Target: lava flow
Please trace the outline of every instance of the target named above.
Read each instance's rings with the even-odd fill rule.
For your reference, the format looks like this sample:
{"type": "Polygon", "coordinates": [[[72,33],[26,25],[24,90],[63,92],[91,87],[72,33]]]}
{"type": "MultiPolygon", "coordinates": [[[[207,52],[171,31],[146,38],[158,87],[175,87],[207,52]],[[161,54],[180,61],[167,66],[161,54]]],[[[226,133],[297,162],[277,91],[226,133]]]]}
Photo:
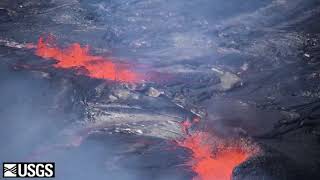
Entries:
{"type": "MultiPolygon", "coordinates": [[[[189,163],[192,169],[197,175],[194,179],[197,180],[230,180],[231,178],[232,172],[235,167],[246,160],[252,153],[253,151],[249,151],[245,144],[240,141],[237,143],[231,142],[231,143],[217,136],[214,136],[208,133],[202,132],[197,132],[192,134],[187,133],[185,139],[178,141],[178,145],[185,148],[189,149],[192,153],[192,158],[189,163]]],[[[186,123],[182,123],[183,129],[187,129],[185,128],[186,123]]],[[[189,123],[187,128],[191,127],[189,123]]]]}
{"type": "Polygon", "coordinates": [[[58,62],[53,66],[57,68],[70,69],[78,69],[78,73],[89,76],[89,77],[99,79],[113,80],[117,81],[130,82],[135,82],[140,81],[141,75],[129,69],[128,65],[115,63],[110,60],[100,56],[95,56],[90,54],[88,46],[82,47],[79,43],[75,43],[71,45],[66,48],[59,48],[54,41],[50,36],[46,38],[40,37],[37,44],[36,49],[36,55],[46,59],[53,59],[58,62]]]}

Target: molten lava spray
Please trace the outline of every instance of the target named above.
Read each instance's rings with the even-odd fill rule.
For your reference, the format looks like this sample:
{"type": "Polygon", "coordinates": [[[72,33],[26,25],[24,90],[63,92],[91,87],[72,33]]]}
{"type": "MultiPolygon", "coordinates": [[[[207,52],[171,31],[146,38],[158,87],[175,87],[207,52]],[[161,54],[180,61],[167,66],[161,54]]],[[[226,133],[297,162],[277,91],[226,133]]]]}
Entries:
{"type": "Polygon", "coordinates": [[[137,73],[130,70],[128,65],[122,64],[117,64],[106,58],[98,56],[90,55],[88,46],[82,47],[79,43],[75,43],[63,49],[58,47],[51,36],[46,38],[40,37],[37,44],[36,49],[36,55],[48,59],[54,59],[58,62],[53,66],[57,68],[70,69],[78,69],[78,73],[88,76],[92,78],[112,80],[118,81],[129,82],[137,82],[141,77],[141,75],[137,73]]]}
{"type": "Polygon", "coordinates": [[[178,141],[178,145],[187,149],[191,150],[192,154],[192,158],[189,163],[192,169],[197,175],[194,179],[197,180],[230,180],[234,167],[245,161],[249,156],[258,151],[257,147],[249,146],[245,141],[233,139],[227,139],[204,132],[196,132],[191,134],[188,129],[195,123],[199,123],[200,119],[195,119],[192,121],[186,120],[181,123],[182,130],[186,136],[183,140],[178,141]]]}
{"type": "Polygon", "coordinates": [[[198,176],[193,179],[202,180],[230,180],[232,172],[234,167],[238,165],[244,161],[249,157],[249,153],[245,151],[239,147],[235,147],[224,145],[217,145],[216,150],[213,149],[213,145],[209,143],[210,137],[208,133],[199,132],[188,137],[182,141],[178,142],[179,145],[188,149],[192,151],[192,159],[190,162],[192,169],[198,176]]]}
{"type": "MultiPolygon", "coordinates": [[[[191,121],[187,120],[182,123],[182,131],[186,134],[186,138],[181,141],[177,141],[179,145],[192,151],[192,159],[190,162],[192,169],[198,176],[194,179],[203,180],[230,180],[233,168],[248,158],[251,154],[250,152],[245,150],[242,145],[230,144],[226,143],[223,139],[211,135],[207,133],[201,132],[190,134],[189,129],[194,123],[198,123],[200,119],[194,119],[191,121]]],[[[29,48],[36,48],[36,55],[46,59],[52,59],[57,60],[53,67],[65,69],[75,69],[79,73],[93,78],[129,82],[137,82],[141,80],[142,75],[131,70],[128,65],[116,63],[110,60],[100,56],[90,55],[88,46],[82,47],[79,43],[75,43],[65,48],[59,48],[54,41],[52,37],[48,37],[46,38],[40,37],[36,46],[32,45],[28,45],[29,48]]],[[[75,144],[81,143],[81,139],[78,140],[75,144]]]]}

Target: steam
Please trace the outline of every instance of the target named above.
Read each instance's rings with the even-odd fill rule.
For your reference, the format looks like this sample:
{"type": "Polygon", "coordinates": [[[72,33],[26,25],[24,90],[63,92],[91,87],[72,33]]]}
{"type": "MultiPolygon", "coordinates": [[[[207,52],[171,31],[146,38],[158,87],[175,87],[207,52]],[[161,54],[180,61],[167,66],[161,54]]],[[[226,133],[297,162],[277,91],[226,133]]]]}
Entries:
{"type": "MultiPolygon", "coordinates": [[[[131,180],[157,177],[157,179],[190,179],[194,177],[206,180],[211,178],[222,179],[230,178],[233,167],[244,161],[252,154],[240,138],[229,141],[218,136],[202,132],[190,132],[194,125],[187,121],[183,122],[182,130],[185,134],[182,140],[178,141],[178,145],[172,145],[166,140],[143,136],[139,137],[106,131],[101,133],[91,132],[85,140],[76,147],[62,146],[51,148],[52,144],[68,144],[55,136],[63,129],[78,121],[82,122],[85,109],[85,100],[78,100],[87,94],[72,81],[46,72],[29,69],[16,72],[5,63],[13,60],[23,63],[31,61],[41,61],[52,62],[54,69],[74,70],[75,74],[84,76],[93,81],[110,80],[117,83],[140,83],[145,79],[145,75],[137,71],[133,64],[120,62],[109,58],[91,54],[89,47],[75,43],[64,48],[58,46],[52,37],[40,37],[37,44],[21,45],[0,40],[5,47],[19,48],[19,50],[9,49],[1,50],[0,88],[1,100],[0,104],[2,145],[0,149],[0,160],[20,161],[25,159],[39,147],[48,146],[48,148],[34,160],[48,160],[57,162],[57,177],[61,179],[118,179],[131,180]],[[36,48],[32,52],[23,48],[36,48]],[[148,139],[152,144],[140,142],[148,139]],[[6,51],[13,54],[8,55],[6,51]]],[[[141,63],[167,73],[191,72],[200,74],[211,70],[214,65],[247,64],[246,71],[250,71],[251,64],[243,61],[256,58],[262,61],[261,54],[270,59],[279,59],[271,55],[278,46],[288,49],[287,36],[272,36],[274,32],[263,28],[285,20],[283,13],[290,18],[292,13],[299,15],[301,11],[293,11],[303,0],[296,0],[291,4],[287,1],[269,1],[254,0],[243,2],[236,0],[228,2],[222,0],[183,1],[167,2],[161,1],[109,0],[84,0],[72,2],[73,7],[59,6],[49,11],[35,11],[42,13],[29,14],[19,23],[20,11],[11,11],[17,15],[13,26],[2,34],[23,41],[39,38],[36,32],[51,31],[56,35],[75,42],[89,42],[93,47],[116,49],[115,55],[137,60],[141,63]],[[276,48],[268,48],[264,34],[269,34],[276,48]],[[29,21],[23,22],[30,17],[32,24],[39,21],[33,28],[24,28],[29,21]],[[228,55],[236,55],[228,62],[220,58],[228,55]],[[241,60],[237,58],[241,55],[246,56],[241,60]],[[258,38],[247,38],[252,34],[258,38]],[[280,38],[285,44],[278,44],[280,38]],[[67,32],[72,27],[75,31],[67,32]]],[[[180,76],[186,76],[202,85],[193,84],[189,86],[184,82],[176,86],[172,85],[172,99],[176,100],[198,102],[198,97],[209,99],[212,94],[211,86],[216,80],[209,74],[209,80],[192,78],[194,76],[186,73],[180,76]],[[186,93],[185,97],[178,93],[186,93]]],[[[229,124],[236,126],[247,120],[246,115],[240,122],[238,117],[224,123],[215,122],[215,128],[208,127],[213,131],[220,131],[225,137],[237,130],[225,128],[229,124]]],[[[248,124],[252,126],[252,121],[258,122],[259,132],[272,122],[253,118],[248,124]]],[[[237,65],[229,65],[227,75],[239,78],[230,73],[237,71],[237,65]]],[[[229,105],[220,109],[226,114],[232,114],[229,105]]],[[[248,129],[257,129],[253,127],[236,129],[246,134],[248,129]]],[[[311,16],[312,12],[306,12],[300,21],[311,16]]],[[[211,98],[207,104],[209,110],[213,102],[211,98]]],[[[31,6],[33,1],[25,2],[25,6],[31,6]]],[[[293,35],[290,42],[295,42],[297,37],[293,35]]],[[[225,92],[231,88],[219,88],[225,92]]],[[[288,43],[294,47],[295,43],[288,43]]],[[[37,8],[42,9],[41,4],[37,8]]]]}

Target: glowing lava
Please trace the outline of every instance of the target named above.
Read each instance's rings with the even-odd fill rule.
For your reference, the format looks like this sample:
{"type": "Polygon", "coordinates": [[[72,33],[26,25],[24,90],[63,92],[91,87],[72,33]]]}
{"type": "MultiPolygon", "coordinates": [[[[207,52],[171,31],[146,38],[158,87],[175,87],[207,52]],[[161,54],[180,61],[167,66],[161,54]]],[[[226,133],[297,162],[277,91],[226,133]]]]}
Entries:
{"type": "MultiPolygon", "coordinates": [[[[182,130],[186,135],[186,139],[177,142],[179,145],[192,151],[192,159],[190,162],[192,169],[198,176],[194,179],[203,180],[230,180],[233,168],[247,159],[251,154],[239,145],[225,143],[224,141],[207,133],[202,132],[191,134],[189,132],[190,127],[195,123],[199,123],[200,119],[195,117],[192,121],[188,120],[181,122],[182,130]]],[[[79,43],[75,43],[65,48],[59,48],[55,43],[52,37],[48,37],[46,38],[40,37],[36,46],[28,45],[29,48],[36,48],[36,55],[46,59],[52,59],[56,61],[53,67],[65,69],[74,69],[77,73],[88,76],[92,78],[129,82],[140,82],[142,75],[131,70],[127,64],[116,63],[110,60],[100,56],[90,55],[88,46],[82,47],[79,43]]],[[[73,147],[81,144],[82,138],[74,140],[73,147]]]]}
{"type": "Polygon", "coordinates": [[[46,38],[40,37],[37,44],[36,49],[36,55],[48,59],[54,59],[58,62],[53,66],[57,68],[70,69],[77,69],[77,72],[81,74],[86,75],[92,78],[101,79],[113,80],[117,81],[130,82],[137,82],[141,78],[140,74],[136,73],[129,69],[128,65],[122,64],[117,64],[108,59],[98,56],[90,55],[88,46],[82,47],[79,43],[75,43],[63,49],[58,47],[51,36],[46,38]]]}
{"type": "Polygon", "coordinates": [[[188,163],[190,163],[192,170],[198,175],[193,179],[198,180],[230,180],[231,178],[232,172],[235,167],[247,159],[251,154],[240,146],[232,144],[226,144],[220,141],[223,141],[217,137],[213,137],[206,133],[202,132],[198,132],[187,137],[183,140],[178,142],[179,145],[188,149],[192,151],[192,160],[188,163]],[[214,143],[211,142],[214,141],[214,143]]]}

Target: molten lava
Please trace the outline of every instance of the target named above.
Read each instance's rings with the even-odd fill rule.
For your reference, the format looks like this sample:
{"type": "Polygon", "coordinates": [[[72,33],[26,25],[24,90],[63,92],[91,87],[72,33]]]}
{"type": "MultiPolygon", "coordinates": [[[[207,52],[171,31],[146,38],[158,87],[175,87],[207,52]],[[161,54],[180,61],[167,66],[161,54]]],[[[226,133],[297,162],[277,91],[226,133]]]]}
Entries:
{"type": "Polygon", "coordinates": [[[89,77],[99,79],[103,79],[119,81],[128,82],[137,82],[141,77],[141,75],[129,69],[128,65],[122,64],[117,64],[108,59],[98,56],[90,55],[88,46],[82,47],[79,43],[75,43],[63,49],[58,47],[51,36],[46,38],[40,37],[37,44],[36,49],[36,55],[48,59],[54,59],[58,62],[53,66],[57,68],[70,69],[78,69],[78,73],[89,76],[89,77]]]}
{"type": "MultiPolygon", "coordinates": [[[[198,176],[194,179],[205,180],[227,180],[231,179],[231,175],[234,167],[246,160],[251,154],[239,145],[225,143],[222,139],[212,136],[207,133],[202,132],[191,134],[189,130],[193,124],[201,122],[199,117],[189,120],[183,121],[181,124],[182,131],[186,134],[186,138],[181,141],[177,141],[179,145],[192,151],[192,159],[190,162],[192,169],[198,176]]],[[[124,64],[116,63],[110,60],[100,56],[90,55],[88,46],[83,47],[79,44],[75,43],[65,48],[59,48],[51,37],[44,38],[40,37],[36,46],[29,44],[27,48],[36,48],[36,55],[46,59],[54,59],[56,62],[53,67],[65,69],[75,69],[77,73],[85,75],[93,78],[129,82],[137,82],[141,80],[142,76],[141,74],[130,70],[129,66],[124,64]]],[[[81,142],[83,138],[78,138],[70,145],[74,146],[78,146],[81,142]]]]}
{"type": "Polygon", "coordinates": [[[182,141],[177,142],[179,145],[188,149],[192,151],[192,159],[190,162],[192,169],[198,176],[193,179],[200,180],[230,180],[232,172],[234,167],[238,165],[247,159],[250,155],[250,153],[237,145],[229,145],[225,144],[218,139],[217,138],[214,144],[210,143],[213,137],[206,133],[202,132],[199,132],[194,134],[187,137],[182,141]]]}

